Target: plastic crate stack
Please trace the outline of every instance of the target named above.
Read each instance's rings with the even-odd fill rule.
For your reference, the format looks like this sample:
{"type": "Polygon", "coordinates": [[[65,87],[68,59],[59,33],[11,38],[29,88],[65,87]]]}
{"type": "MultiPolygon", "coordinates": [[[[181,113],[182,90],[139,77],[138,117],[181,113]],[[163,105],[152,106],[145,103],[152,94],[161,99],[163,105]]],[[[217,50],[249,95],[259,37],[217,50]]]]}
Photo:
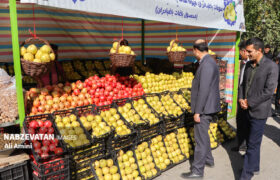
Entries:
{"type": "Polygon", "coordinates": [[[67,152],[60,139],[61,139],[55,129],[53,120],[51,114],[46,114],[42,115],[38,115],[34,116],[26,117],[24,123],[24,127],[25,133],[30,134],[30,138],[29,143],[33,145],[31,159],[32,171],[33,169],[32,175],[33,179],[44,180],[48,180],[69,179],[70,175],[69,161],[69,157],[67,156],[67,152]],[[33,139],[31,138],[33,134],[33,139]]]}
{"type": "Polygon", "coordinates": [[[55,126],[58,132],[61,136],[65,136],[62,141],[67,150],[70,157],[71,179],[88,179],[93,178],[90,166],[90,161],[91,159],[105,154],[105,139],[100,138],[100,139],[95,138],[95,136],[90,134],[94,134],[90,120],[93,120],[94,116],[93,107],[91,106],[84,107],[80,107],[73,109],[58,111],[53,112],[53,117],[55,122],[55,126]]]}
{"type": "Polygon", "coordinates": [[[110,136],[106,143],[107,151],[118,150],[128,145],[133,144],[136,142],[137,138],[137,134],[133,127],[132,126],[133,122],[130,123],[126,121],[120,113],[116,104],[114,103],[110,105],[100,106],[96,107],[97,111],[107,124],[114,128],[115,132],[115,133],[110,136]]]}
{"type": "Polygon", "coordinates": [[[20,163],[8,166],[5,167],[0,169],[0,179],[3,180],[11,180],[16,179],[25,180],[29,180],[30,178],[28,172],[28,161],[25,161],[20,163]]]}

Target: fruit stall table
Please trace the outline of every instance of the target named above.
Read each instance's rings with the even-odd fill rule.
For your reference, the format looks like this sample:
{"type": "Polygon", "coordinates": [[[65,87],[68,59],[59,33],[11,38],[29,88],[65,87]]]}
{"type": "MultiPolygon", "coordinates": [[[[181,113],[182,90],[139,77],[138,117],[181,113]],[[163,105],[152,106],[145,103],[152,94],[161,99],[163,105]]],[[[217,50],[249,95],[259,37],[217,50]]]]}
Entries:
{"type": "MultiPolygon", "coordinates": [[[[189,93],[183,90],[190,88],[193,74],[184,72],[178,75],[145,73],[122,77],[107,74],[105,64],[101,61],[105,67],[100,77],[91,75],[88,68],[92,62],[88,62],[86,66],[80,63],[75,64],[77,72],[72,73],[73,64],[71,61],[71,66],[67,72],[76,76],[77,80],[71,83],[62,83],[40,89],[31,88],[28,95],[32,102],[25,112],[23,99],[17,22],[16,1],[10,0],[10,14],[13,49],[13,53],[20,124],[24,126],[25,133],[36,135],[54,135],[54,140],[30,140],[26,143],[33,143],[31,160],[33,170],[32,175],[33,179],[66,179],[70,178],[79,179],[150,179],[157,177],[163,172],[186,160],[192,155],[195,144],[191,125],[193,121],[190,109],[189,93]],[[85,81],[81,81],[83,74],[87,75],[85,81]]],[[[166,13],[173,13],[172,9],[165,8],[163,4],[154,4],[156,9],[151,9],[152,14],[147,13],[146,9],[154,6],[147,6],[151,1],[137,2],[138,18],[150,19],[188,25],[203,25],[207,27],[221,27],[228,29],[242,31],[235,21],[243,23],[243,5],[236,6],[234,2],[228,0],[222,6],[227,6],[227,11],[220,13],[220,4],[215,6],[220,15],[212,18],[223,19],[226,25],[222,25],[213,21],[206,22],[197,15],[208,12],[198,7],[196,15],[186,13],[183,20],[176,16],[184,12],[179,11],[173,16],[162,17],[166,13]],[[234,8],[241,15],[234,17],[228,12],[230,8],[234,8]],[[198,17],[198,21],[191,20],[198,17]]],[[[226,121],[227,115],[226,102],[220,102],[225,108],[217,115],[218,123],[210,123],[209,135],[212,149],[216,147],[223,142],[236,136],[226,121]]],[[[117,12],[109,6],[104,6],[105,1],[95,1],[94,3],[100,3],[102,13],[135,17],[127,8],[117,12]]],[[[94,1],[74,1],[70,3],[64,3],[63,8],[77,9],[87,11],[81,4],[89,3],[88,7],[99,7],[95,5],[91,6],[94,1]]],[[[31,55],[25,55],[25,49],[21,48],[23,58],[32,61],[31,55]]],[[[33,45],[31,49],[27,47],[26,52],[36,56],[33,45]]],[[[54,6],[54,1],[50,0],[45,5],[54,6]]],[[[142,37],[142,56],[144,59],[143,42],[142,37]]],[[[93,8],[91,11],[100,13],[98,9],[93,8]]],[[[178,51],[184,51],[183,47],[179,46],[178,51]]],[[[126,7],[115,4],[119,9],[126,7]]],[[[136,7],[128,1],[124,1],[131,6],[136,7]]],[[[237,33],[237,45],[239,41],[239,33],[237,33]]],[[[236,90],[237,81],[235,77],[234,82],[236,90]]],[[[21,0],[21,2],[32,2],[29,0],[21,0]]],[[[239,53],[235,53],[237,62],[239,53]]],[[[52,59],[42,58],[47,62],[52,59]]],[[[238,52],[238,46],[236,45],[235,52],[238,52]]],[[[192,8],[190,4],[183,5],[192,8]]],[[[174,2],[169,2],[175,6],[174,2]]]]}

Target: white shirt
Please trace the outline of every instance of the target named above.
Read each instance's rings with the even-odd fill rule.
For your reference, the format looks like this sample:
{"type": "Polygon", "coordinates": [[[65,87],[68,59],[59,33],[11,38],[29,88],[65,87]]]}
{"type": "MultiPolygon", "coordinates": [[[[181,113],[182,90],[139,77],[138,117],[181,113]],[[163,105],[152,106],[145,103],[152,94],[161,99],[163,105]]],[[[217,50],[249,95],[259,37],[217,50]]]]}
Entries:
{"type": "Polygon", "coordinates": [[[249,62],[249,59],[245,60],[242,60],[242,64],[243,62],[244,64],[240,72],[240,80],[239,85],[241,85],[243,81],[244,71],[245,71],[246,63],[249,62]]]}

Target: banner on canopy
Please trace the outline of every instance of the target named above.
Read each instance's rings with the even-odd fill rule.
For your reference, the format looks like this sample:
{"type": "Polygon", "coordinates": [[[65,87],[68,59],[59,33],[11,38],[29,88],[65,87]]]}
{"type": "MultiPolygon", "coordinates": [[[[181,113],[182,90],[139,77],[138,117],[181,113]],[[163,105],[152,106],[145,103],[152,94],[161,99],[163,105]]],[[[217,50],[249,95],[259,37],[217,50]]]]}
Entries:
{"type": "Polygon", "coordinates": [[[167,22],[185,25],[197,26],[230,30],[239,31],[245,31],[245,23],[243,9],[243,0],[167,0],[142,0],[140,1],[124,0],[56,0],[21,0],[21,3],[34,3],[42,5],[75,10],[114,15],[138,18],[167,22]]]}

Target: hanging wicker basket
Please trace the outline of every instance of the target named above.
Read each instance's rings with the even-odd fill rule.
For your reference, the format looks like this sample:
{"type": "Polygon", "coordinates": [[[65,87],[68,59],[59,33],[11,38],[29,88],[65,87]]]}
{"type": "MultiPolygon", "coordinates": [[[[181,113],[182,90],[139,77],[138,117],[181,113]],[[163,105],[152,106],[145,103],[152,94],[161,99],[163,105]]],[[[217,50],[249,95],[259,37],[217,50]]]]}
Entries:
{"type": "Polygon", "coordinates": [[[123,39],[119,40],[116,50],[116,53],[111,53],[109,54],[112,65],[112,66],[119,67],[126,67],[133,66],[135,59],[136,59],[136,55],[127,54],[123,54],[117,53],[119,50],[120,44],[123,39]]]}
{"type": "Polygon", "coordinates": [[[174,43],[178,43],[180,42],[176,39],[174,39],[170,47],[170,49],[169,53],[168,51],[167,54],[168,58],[171,63],[183,63],[184,60],[186,56],[186,51],[178,51],[174,52],[172,51],[171,50],[173,47],[174,43]]]}
{"type": "MultiPolygon", "coordinates": [[[[23,59],[23,57],[21,57],[21,65],[22,69],[25,74],[30,76],[33,77],[38,77],[46,73],[50,70],[51,65],[53,62],[53,61],[46,63],[42,63],[34,62],[23,59]]],[[[20,45],[23,46],[26,44],[40,44],[38,43],[49,45],[51,49],[51,52],[54,53],[54,52],[49,43],[47,40],[40,38],[28,38],[20,45]]]]}

